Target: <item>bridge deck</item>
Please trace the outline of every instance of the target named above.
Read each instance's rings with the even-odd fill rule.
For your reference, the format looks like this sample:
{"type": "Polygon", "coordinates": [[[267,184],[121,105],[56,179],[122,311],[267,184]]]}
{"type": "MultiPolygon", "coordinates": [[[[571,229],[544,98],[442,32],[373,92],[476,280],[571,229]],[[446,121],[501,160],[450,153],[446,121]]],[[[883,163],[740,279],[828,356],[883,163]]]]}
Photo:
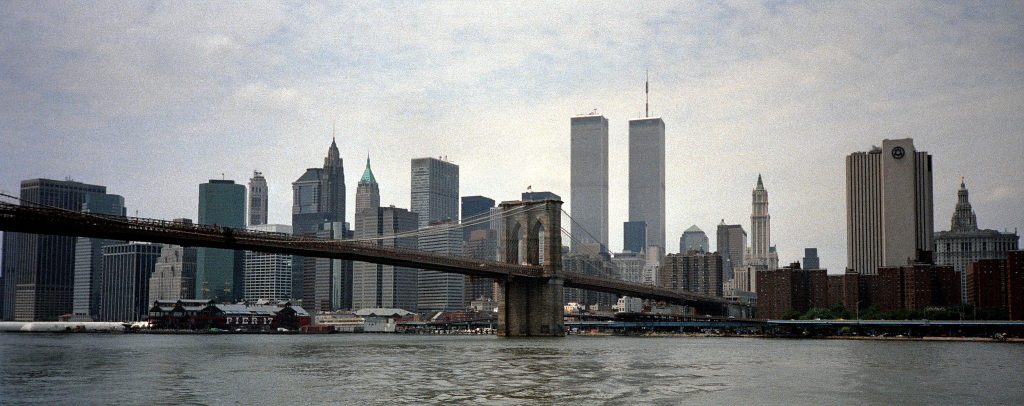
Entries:
{"type": "MultiPolygon", "coordinates": [[[[0,202],[0,230],[27,233],[60,235],[172,244],[186,246],[244,250],[314,257],[342,259],[492,278],[524,277],[531,278],[546,278],[542,267],[454,257],[363,242],[304,237],[200,224],[189,224],[160,220],[99,215],[52,208],[23,206],[0,202]]],[[[722,298],[691,293],[610,279],[573,274],[561,274],[565,286],[712,309],[728,303],[722,298]]]]}

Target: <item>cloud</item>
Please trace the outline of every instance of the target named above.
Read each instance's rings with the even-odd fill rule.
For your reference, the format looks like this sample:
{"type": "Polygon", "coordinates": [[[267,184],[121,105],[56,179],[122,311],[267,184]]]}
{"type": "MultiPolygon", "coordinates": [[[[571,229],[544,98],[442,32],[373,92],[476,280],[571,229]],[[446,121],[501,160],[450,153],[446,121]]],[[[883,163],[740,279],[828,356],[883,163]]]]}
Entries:
{"type": "Polygon", "coordinates": [[[222,176],[244,183],[253,169],[261,169],[271,185],[271,221],[290,222],[290,183],[308,167],[321,166],[333,124],[347,165],[350,197],[368,152],[386,204],[409,206],[409,158],[446,155],[461,166],[462,194],[483,194],[499,200],[513,199],[529,184],[568,197],[568,117],[596,108],[611,120],[611,248],[621,247],[621,223],[626,218],[627,121],[643,111],[643,71],[651,69],[651,106],[667,123],[668,247],[693,223],[712,234],[719,219],[749,227],[750,193],[759,172],[769,187],[774,238],[784,262],[799,259],[803,247],[817,246],[826,266],[838,272],[845,264],[844,156],[890,138],[914,137],[916,146],[935,155],[935,212],[939,230],[952,210],[959,176],[967,176],[981,220],[998,228],[1024,226],[1020,209],[1024,119],[1018,114],[1024,106],[1024,8],[1020,4],[816,3],[647,4],[643,7],[615,2],[575,4],[458,3],[346,4],[338,6],[247,3],[176,4],[170,3],[4,3],[0,9],[0,189],[15,191],[21,178],[69,176],[107,186],[144,215],[163,218],[195,216],[197,183],[222,176]]]}

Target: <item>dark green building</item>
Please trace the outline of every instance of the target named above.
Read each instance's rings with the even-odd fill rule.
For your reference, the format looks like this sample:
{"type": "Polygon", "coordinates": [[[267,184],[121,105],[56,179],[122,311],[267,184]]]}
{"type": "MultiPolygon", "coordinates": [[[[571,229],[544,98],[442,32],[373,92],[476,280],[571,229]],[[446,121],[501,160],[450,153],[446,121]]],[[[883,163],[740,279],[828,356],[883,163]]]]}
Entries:
{"type": "MultiPolygon", "coordinates": [[[[197,254],[196,299],[210,299],[220,302],[233,302],[243,298],[243,263],[244,255],[243,251],[206,248],[198,248],[197,254]]],[[[231,180],[212,180],[199,186],[198,224],[215,225],[241,229],[245,229],[245,214],[246,190],[244,186],[231,180]]]]}

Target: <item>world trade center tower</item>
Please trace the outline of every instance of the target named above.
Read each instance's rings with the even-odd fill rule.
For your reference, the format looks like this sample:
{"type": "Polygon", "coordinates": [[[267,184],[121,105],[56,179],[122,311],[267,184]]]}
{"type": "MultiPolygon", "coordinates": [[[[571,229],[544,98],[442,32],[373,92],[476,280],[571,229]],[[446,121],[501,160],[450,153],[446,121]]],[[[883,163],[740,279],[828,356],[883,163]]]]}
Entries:
{"type": "Polygon", "coordinates": [[[647,223],[647,246],[659,246],[664,253],[665,245],[665,124],[661,118],[652,117],[629,120],[629,222],[642,221],[647,223]]]}
{"type": "Polygon", "coordinates": [[[594,114],[571,117],[571,172],[570,211],[574,220],[570,226],[571,240],[571,251],[576,252],[579,248],[579,244],[600,244],[602,251],[607,251],[608,241],[608,176],[609,172],[608,143],[608,120],[603,116],[594,114]]]}

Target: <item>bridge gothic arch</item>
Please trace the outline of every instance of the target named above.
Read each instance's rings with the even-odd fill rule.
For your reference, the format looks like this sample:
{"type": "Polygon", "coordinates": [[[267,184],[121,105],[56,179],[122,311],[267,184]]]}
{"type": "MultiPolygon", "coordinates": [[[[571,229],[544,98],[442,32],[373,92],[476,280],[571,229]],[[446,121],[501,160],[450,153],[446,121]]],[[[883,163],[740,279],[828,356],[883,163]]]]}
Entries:
{"type": "Polygon", "coordinates": [[[561,201],[552,200],[527,202],[515,201],[502,203],[502,231],[499,241],[502,262],[542,266],[544,278],[525,278],[511,276],[496,280],[496,299],[498,306],[498,334],[504,336],[563,336],[563,281],[561,277],[561,201]]]}

